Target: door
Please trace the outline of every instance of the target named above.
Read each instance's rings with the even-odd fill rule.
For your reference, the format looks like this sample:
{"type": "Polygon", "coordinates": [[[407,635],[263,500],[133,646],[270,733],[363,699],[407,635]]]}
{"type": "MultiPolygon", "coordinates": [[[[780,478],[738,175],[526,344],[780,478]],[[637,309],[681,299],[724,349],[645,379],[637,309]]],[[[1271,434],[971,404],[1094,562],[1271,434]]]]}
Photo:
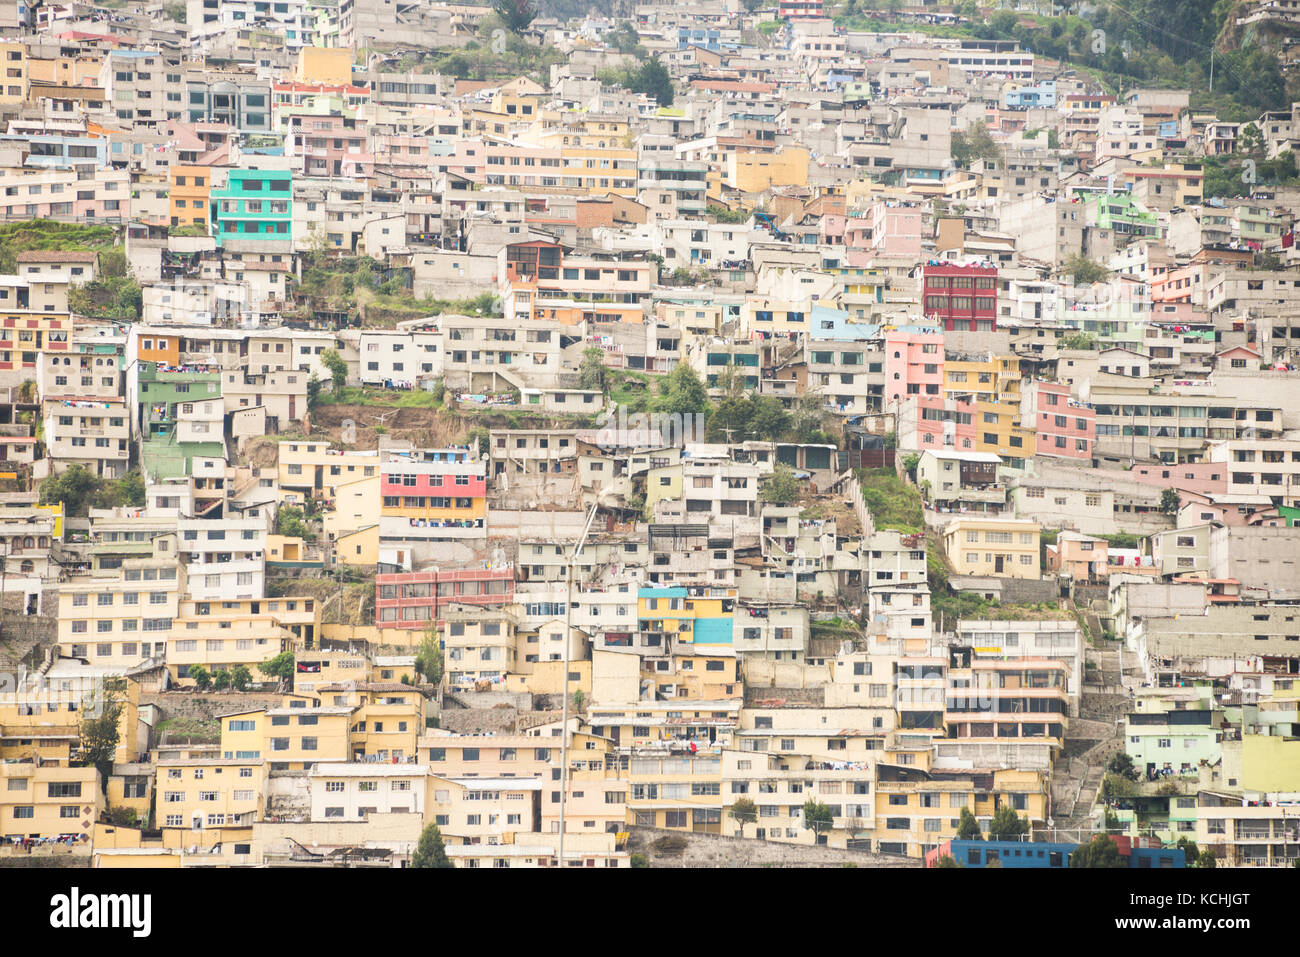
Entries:
{"type": "Polygon", "coordinates": [[[1004,569],[1004,556],[998,555],[995,559],[995,574],[1001,574],[1004,569]]]}

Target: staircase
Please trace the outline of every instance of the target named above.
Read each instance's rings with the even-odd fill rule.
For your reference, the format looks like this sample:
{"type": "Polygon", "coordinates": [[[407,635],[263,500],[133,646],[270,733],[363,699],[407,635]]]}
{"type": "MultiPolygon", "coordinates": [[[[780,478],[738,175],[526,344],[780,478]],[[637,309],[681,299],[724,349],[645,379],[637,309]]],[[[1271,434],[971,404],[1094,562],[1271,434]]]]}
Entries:
{"type": "Polygon", "coordinates": [[[1122,686],[1119,654],[1114,650],[1105,650],[1088,647],[1085,652],[1086,661],[1095,664],[1094,668],[1085,668],[1084,688],[1081,696],[1079,716],[1070,721],[1063,749],[1052,775],[1052,817],[1057,828],[1088,828],[1109,759],[1124,749],[1122,717],[1131,710],[1131,696],[1122,686]]]}

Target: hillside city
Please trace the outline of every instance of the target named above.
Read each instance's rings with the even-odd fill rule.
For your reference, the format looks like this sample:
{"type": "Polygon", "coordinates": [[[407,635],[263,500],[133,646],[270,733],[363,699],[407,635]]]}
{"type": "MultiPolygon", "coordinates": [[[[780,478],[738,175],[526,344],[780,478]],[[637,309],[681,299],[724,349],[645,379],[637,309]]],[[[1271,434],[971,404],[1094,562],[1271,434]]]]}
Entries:
{"type": "Polygon", "coordinates": [[[0,0],[0,797],[0,867],[591,867],[1300,868],[1300,170],[1300,5],[1294,0],[1120,0],[1102,5],[913,0],[498,0],[489,7],[425,0],[0,0]]]}

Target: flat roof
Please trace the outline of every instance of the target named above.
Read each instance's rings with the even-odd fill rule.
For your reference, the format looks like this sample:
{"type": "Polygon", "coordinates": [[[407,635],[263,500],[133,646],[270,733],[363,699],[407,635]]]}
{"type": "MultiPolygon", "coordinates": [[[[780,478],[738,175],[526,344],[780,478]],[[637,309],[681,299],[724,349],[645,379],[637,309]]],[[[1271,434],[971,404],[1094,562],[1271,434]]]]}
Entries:
{"type": "Polygon", "coordinates": [[[389,763],[348,762],[340,763],[316,764],[309,773],[309,777],[392,777],[415,776],[433,776],[433,771],[426,764],[406,763],[393,764],[389,763]]]}

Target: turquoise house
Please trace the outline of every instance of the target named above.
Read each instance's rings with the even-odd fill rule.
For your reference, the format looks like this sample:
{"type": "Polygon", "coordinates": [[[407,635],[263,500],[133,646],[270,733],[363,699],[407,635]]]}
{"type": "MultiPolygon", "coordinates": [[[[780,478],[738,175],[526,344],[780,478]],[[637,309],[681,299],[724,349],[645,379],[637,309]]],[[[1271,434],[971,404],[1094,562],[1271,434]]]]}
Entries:
{"type": "Polygon", "coordinates": [[[230,242],[289,242],[292,237],[292,176],[289,171],[230,170],[226,186],[211,192],[211,221],[217,245],[224,246],[230,242]]]}

